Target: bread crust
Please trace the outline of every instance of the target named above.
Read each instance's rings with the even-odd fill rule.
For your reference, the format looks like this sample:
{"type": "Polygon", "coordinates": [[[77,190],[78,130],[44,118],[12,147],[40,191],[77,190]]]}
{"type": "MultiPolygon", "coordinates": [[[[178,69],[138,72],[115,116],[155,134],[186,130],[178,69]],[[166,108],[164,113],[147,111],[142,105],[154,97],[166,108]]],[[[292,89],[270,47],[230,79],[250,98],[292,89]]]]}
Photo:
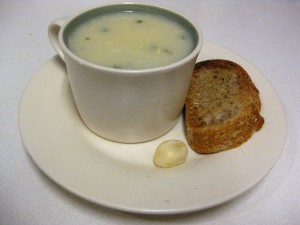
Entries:
{"type": "Polygon", "coordinates": [[[258,90],[255,86],[247,72],[239,65],[231,61],[218,59],[200,62],[195,65],[194,72],[186,99],[185,108],[187,135],[188,142],[191,148],[197,152],[203,154],[216,153],[222,151],[231,149],[239,146],[248,140],[255,131],[259,131],[264,123],[264,118],[260,115],[261,103],[258,90]]]}

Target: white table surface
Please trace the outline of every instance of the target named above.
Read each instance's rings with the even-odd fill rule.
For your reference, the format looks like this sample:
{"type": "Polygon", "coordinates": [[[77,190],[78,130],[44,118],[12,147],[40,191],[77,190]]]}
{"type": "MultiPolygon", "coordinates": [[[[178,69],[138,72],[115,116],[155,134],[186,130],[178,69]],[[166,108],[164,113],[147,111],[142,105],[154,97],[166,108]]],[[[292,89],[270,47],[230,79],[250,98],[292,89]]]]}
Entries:
{"type": "Polygon", "coordinates": [[[282,100],[286,114],[288,127],[285,147],[279,160],[268,176],[247,193],[229,202],[210,209],[184,215],[160,216],[147,216],[125,213],[105,208],[85,201],[64,190],[49,179],[40,171],[27,154],[21,140],[18,125],[18,113],[21,96],[26,86],[37,70],[55,54],[48,40],[47,33],[47,27],[50,22],[59,17],[71,15],[84,8],[103,3],[110,2],[98,0],[76,1],[68,0],[36,1],[32,0],[1,0],[0,5],[0,225],[27,224],[33,225],[48,224],[107,224],[230,224],[234,225],[249,224],[300,224],[300,89],[300,1],[294,0],[287,1],[279,0],[257,1],[213,1],[205,0],[199,1],[161,0],[143,1],[147,3],[153,3],[174,9],[188,16],[199,24],[204,34],[204,38],[232,50],[245,58],[259,69],[272,84],[282,100]]]}

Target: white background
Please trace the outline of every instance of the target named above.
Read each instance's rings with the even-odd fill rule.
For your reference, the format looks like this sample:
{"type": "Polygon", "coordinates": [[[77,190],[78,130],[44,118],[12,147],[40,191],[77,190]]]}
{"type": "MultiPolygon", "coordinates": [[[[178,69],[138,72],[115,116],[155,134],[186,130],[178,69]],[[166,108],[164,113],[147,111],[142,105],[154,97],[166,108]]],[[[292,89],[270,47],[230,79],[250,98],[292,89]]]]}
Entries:
{"type": "Polygon", "coordinates": [[[198,23],[204,33],[204,38],[232,50],[245,58],[259,69],[271,83],[281,98],[286,112],[288,130],[285,147],[279,160],[266,178],[251,190],[238,198],[222,205],[202,211],[184,215],[162,216],[146,216],[130,214],[107,209],[83,200],[66,191],[47,178],[35,165],[26,152],[21,140],[18,125],[18,113],[21,96],[27,84],[41,66],[55,54],[48,40],[47,33],[47,26],[53,20],[60,17],[71,15],[85,8],[111,1],[89,0],[84,1],[60,0],[45,1],[29,0],[1,0],[0,5],[0,225],[81,224],[189,224],[228,224],[235,225],[250,224],[295,225],[300,223],[300,106],[300,1],[292,0],[288,1],[278,0],[254,1],[220,1],[164,0],[142,1],[146,3],[152,3],[173,9],[186,15],[198,23]]]}

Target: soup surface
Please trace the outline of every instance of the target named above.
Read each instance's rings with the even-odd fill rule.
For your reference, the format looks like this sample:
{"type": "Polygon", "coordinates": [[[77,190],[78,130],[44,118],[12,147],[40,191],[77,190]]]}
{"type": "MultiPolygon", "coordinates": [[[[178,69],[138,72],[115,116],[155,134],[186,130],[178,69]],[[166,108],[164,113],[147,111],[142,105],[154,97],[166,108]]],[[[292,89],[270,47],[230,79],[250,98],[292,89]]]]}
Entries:
{"type": "Polygon", "coordinates": [[[68,42],[68,46],[71,51],[80,57],[90,62],[108,67],[122,69],[143,69],[164,66],[180,60],[189,54],[193,48],[192,36],[188,30],[180,24],[170,20],[162,16],[152,14],[132,12],[120,12],[116,13],[112,13],[93,18],[81,24],[69,35],[68,42]]]}

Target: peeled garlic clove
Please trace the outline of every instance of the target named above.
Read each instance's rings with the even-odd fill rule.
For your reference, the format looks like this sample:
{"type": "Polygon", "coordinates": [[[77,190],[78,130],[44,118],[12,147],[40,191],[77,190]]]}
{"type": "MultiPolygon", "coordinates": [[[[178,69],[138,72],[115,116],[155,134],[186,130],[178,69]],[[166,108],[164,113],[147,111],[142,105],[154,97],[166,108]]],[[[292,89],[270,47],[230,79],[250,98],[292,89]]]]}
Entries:
{"type": "Polygon", "coordinates": [[[188,154],[188,150],[186,145],[184,142],[177,140],[167,140],[169,141],[162,142],[157,148],[154,155],[153,160],[154,164],[158,167],[167,168],[177,166],[182,164],[185,163],[188,154]]]}

